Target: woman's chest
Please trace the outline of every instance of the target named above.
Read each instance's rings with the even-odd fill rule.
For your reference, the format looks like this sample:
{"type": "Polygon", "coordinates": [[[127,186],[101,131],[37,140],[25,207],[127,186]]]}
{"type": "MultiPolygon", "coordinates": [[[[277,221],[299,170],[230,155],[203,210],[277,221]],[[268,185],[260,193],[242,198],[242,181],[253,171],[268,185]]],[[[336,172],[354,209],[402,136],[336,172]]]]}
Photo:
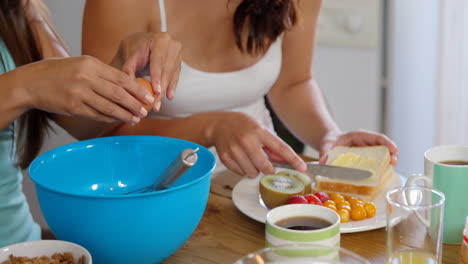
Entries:
{"type": "MultiPolygon", "coordinates": [[[[235,1],[212,0],[190,1],[185,1],[165,1],[165,10],[167,30],[172,37],[182,43],[182,53],[183,61],[192,67],[205,72],[229,72],[244,69],[254,64],[262,58],[263,54],[252,55],[241,51],[236,44],[233,22],[233,16],[236,5],[235,1]]],[[[155,9],[155,14],[152,18],[150,30],[156,32],[161,31],[161,17],[155,9]]]]}

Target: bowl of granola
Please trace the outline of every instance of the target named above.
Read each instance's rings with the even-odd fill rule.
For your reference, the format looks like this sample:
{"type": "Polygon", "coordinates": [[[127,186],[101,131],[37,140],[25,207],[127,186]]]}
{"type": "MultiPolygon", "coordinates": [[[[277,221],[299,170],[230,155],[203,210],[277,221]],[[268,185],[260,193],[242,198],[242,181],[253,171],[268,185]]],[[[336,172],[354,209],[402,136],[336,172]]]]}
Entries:
{"type": "Polygon", "coordinates": [[[0,264],[92,264],[92,259],[90,253],[82,246],[70,242],[57,240],[39,240],[37,241],[32,241],[19,243],[0,248],[0,264]]]}

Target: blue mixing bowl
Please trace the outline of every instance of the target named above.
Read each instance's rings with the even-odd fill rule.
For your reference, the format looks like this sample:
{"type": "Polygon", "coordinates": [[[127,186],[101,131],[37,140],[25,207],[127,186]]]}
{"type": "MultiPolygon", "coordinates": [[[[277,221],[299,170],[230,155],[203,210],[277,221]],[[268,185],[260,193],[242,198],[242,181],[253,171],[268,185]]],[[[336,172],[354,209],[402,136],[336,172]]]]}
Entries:
{"type": "Polygon", "coordinates": [[[124,136],[93,139],[62,146],[43,154],[34,160],[29,169],[29,174],[36,186],[39,203],[44,216],[53,233],[58,239],[73,242],[83,246],[90,251],[95,264],[142,264],[159,263],[172,254],[186,242],[197,226],[203,214],[209,194],[210,176],[215,165],[215,158],[209,150],[192,142],[171,138],[147,136],[124,136]],[[124,193],[150,185],[154,180],[185,148],[199,148],[197,163],[191,168],[169,189],[149,193],[126,195],[124,193]]]}

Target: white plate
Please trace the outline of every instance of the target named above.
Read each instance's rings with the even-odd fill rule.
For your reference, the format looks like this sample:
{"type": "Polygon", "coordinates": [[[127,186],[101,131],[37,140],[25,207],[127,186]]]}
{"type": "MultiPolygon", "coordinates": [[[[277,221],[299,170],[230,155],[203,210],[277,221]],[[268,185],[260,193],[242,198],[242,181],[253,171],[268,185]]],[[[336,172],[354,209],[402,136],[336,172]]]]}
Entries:
{"type": "MultiPolygon", "coordinates": [[[[232,192],[232,199],[236,207],[243,213],[253,219],[260,222],[265,223],[268,210],[264,205],[260,197],[258,189],[260,176],[259,176],[254,179],[246,178],[237,183],[232,192]]],[[[386,209],[385,190],[383,190],[374,200],[377,210],[377,212],[375,216],[371,218],[359,221],[351,221],[347,223],[341,223],[341,233],[349,233],[358,232],[376,229],[386,226],[386,209]]],[[[395,172],[395,176],[391,179],[389,181],[385,187],[386,190],[396,187],[401,186],[403,182],[403,178],[395,172]]]]}

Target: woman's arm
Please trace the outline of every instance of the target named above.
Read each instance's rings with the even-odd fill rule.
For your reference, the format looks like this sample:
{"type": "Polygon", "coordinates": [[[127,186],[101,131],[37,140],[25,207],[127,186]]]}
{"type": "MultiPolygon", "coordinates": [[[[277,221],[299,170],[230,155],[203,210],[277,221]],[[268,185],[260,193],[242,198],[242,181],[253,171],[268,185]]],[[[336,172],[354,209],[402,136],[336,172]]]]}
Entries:
{"type": "Polygon", "coordinates": [[[385,136],[381,134],[365,131],[356,131],[343,134],[331,116],[328,110],[319,87],[312,75],[312,61],[314,49],[316,27],[321,1],[306,1],[299,1],[299,13],[303,16],[301,21],[291,31],[286,33],[283,42],[283,58],[280,76],[268,95],[270,101],[277,115],[293,133],[305,143],[312,146],[320,151],[321,161],[323,162],[329,150],[336,145],[386,145],[392,154],[392,163],[396,165],[396,156],[398,151],[394,143],[385,136]]]}
{"type": "Polygon", "coordinates": [[[283,57],[280,75],[278,79],[270,91],[268,97],[277,115],[294,134],[304,142],[311,145],[319,149],[320,141],[329,131],[339,131],[338,127],[330,115],[320,90],[312,75],[312,62],[314,49],[316,25],[321,3],[321,1],[298,1],[298,12],[302,17],[292,30],[286,33],[283,40],[283,57]]]}
{"type": "MultiPolygon", "coordinates": [[[[179,76],[181,61],[181,44],[173,39],[167,32],[148,32],[154,16],[158,7],[157,1],[137,0],[128,1],[124,0],[94,0],[86,2],[83,19],[83,29],[82,44],[83,54],[87,54],[96,56],[103,61],[108,63],[113,60],[114,54],[121,55],[122,51],[128,54],[137,54],[129,58],[130,62],[124,64],[122,70],[133,76],[135,68],[138,63],[138,53],[145,53],[144,50],[149,50],[147,57],[149,57],[149,70],[152,84],[157,94],[162,94],[163,96],[158,97],[155,110],[158,111],[162,99],[165,95],[169,100],[173,99],[179,76]],[[138,47],[139,51],[135,50],[135,45],[128,45],[123,50],[119,43],[122,39],[124,46],[129,38],[136,34],[148,38],[146,47],[138,47]]],[[[141,62],[139,66],[145,66],[141,62]]]]}
{"type": "MultiPolygon", "coordinates": [[[[118,51],[112,62],[112,66],[124,69],[127,74],[120,72],[96,59],[90,57],[72,58],[64,60],[68,62],[50,78],[49,87],[43,87],[35,91],[44,93],[58,84],[62,86],[62,93],[66,92],[75,98],[68,98],[64,102],[64,109],[57,109],[53,112],[63,115],[54,115],[54,120],[76,138],[84,139],[103,135],[120,124],[108,124],[77,116],[90,117],[99,121],[123,121],[133,124],[139,123],[140,118],[146,117],[147,111],[143,108],[141,103],[150,104],[155,100],[161,100],[150,95],[148,91],[136,84],[133,80],[136,71],[149,63],[150,54],[157,54],[168,50],[161,49],[155,50],[155,38],[150,34],[137,34],[115,42],[119,45],[118,51]],[[67,68],[73,72],[66,72],[67,68]],[[71,64],[77,64],[75,68],[71,64]]],[[[41,53],[44,58],[55,57],[67,57],[68,55],[59,36],[54,32],[47,18],[46,9],[41,0],[32,0],[28,6],[27,13],[41,53]]],[[[158,43],[163,42],[169,44],[176,58],[165,57],[167,63],[176,66],[181,64],[177,57],[180,51],[180,44],[170,40],[165,42],[157,38],[158,43]]],[[[164,69],[172,72],[174,76],[178,76],[177,67],[171,68],[165,65],[164,69]]],[[[35,72],[29,73],[40,79],[44,77],[35,72]]],[[[58,95],[48,99],[62,99],[58,95]]],[[[160,107],[156,105],[156,110],[160,107]]]]}
{"type": "Polygon", "coordinates": [[[17,78],[20,77],[14,72],[8,72],[10,73],[0,74],[0,130],[7,126],[28,110],[31,104],[27,96],[24,92],[24,85],[20,83],[21,79],[17,78]]]}
{"type": "MultiPolygon", "coordinates": [[[[158,7],[152,3],[157,1],[133,0],[134,1],[121,0],[92,0],[86,2],[83,19],[82,42],[83,54],[91,55],[105,62],[111,62],[114,54],[118,51],[118,43],[124,38],[137,32],[147,32],[150,26],[153,14],[158,7]],[[115,19],[117,13],[120,19],[115,19]]],[[[121,124],[113,130],[109,131],[107,135],[128,135],[137,134],[166,136],[170,136],[184,139],[199,143],[205,146],[212,145],[206,137],[205,126],[197,126],[197,122],[205,123],[207,119],[213,118],[203,114],[202,116],[193,118],[193,123],[191,118],[172,120],[143,119],[138,126],[132,126],[121,124]]]]}
{"type": "Polygon", "coordinates": [[[63,43],[50,24],[46,7],[41,0],[30,0],[25,7],[25,12],[40,52],[44,60],[17,68],[12,73],[8,73],[4,78],[14,75],[17,85],[8,87],[16,93],[20,92],[30,99],[27,105],[22,108],[35,108],[61,115],[54,115],[54,119],[70,133],[80,139],[98,135],[105,129],[113,125],[82,118],[85,117],[100,121],[110,122],[121,121],[132,123],[138,123],[140,119],[148,114],[143,110],[142,105],[154,100],[148,91],[137,84],[128,75],[113,68],[94,58],[86,56],[69,58],[63,43]],[[76,120],[78,124],[70,121],[76,120]]]}

